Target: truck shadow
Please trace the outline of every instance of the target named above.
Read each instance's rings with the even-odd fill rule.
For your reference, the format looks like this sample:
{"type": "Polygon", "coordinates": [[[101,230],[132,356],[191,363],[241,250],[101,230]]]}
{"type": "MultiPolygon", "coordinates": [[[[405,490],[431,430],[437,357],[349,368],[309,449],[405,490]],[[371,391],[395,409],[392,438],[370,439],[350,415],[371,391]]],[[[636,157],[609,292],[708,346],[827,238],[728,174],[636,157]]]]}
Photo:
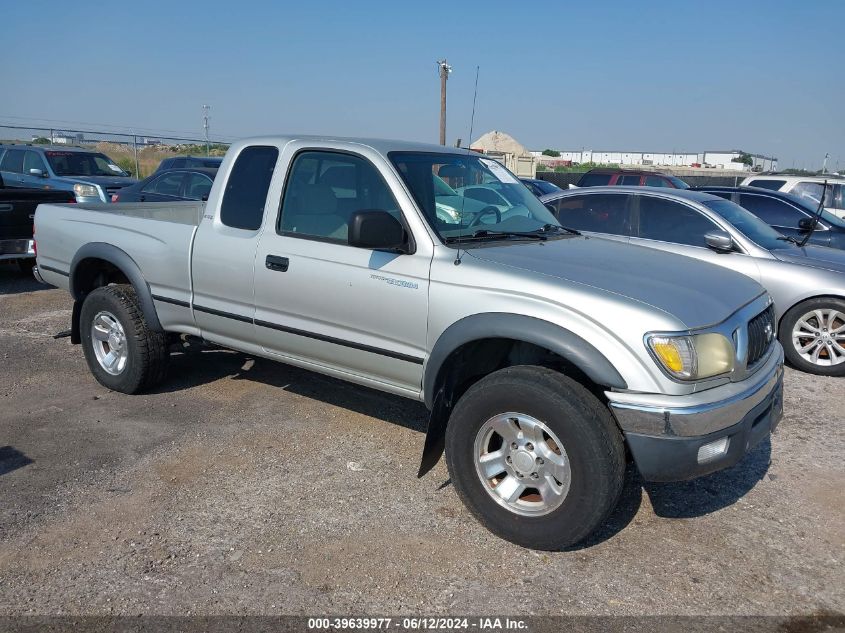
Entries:
{"type": "MultiPolygon", "coordinates": [[[[180,351],[172,355],[169,377],[154,393],[175,392],[215,381],[224,378],[257,382],[406,428],[424,435],[427,425],[428,413],[423,405],[403,398],[280,363],[198,343],[191,343],[172,348],[180,351]]],[[[618,505],[602,526],[585,541],[565,551],[574,551],[589,548],[611,539],[627,527],[639,513],[645,492],[657,517],[669,519],[693,518],[709,514],[734,504],[751,490],[768,472],[771,456],[771,446],[768,438],[734,467],[692,481],[667,483],[645,482],[633,464],[627,464],[625,482],[618,505]]],[[[449,480],[439,485],[438,491],[447,488],[449,480]]]]}
{"type": "Polygon", "coordinates": [[[575,551],[592,547],[610,539],[627,527],[634,519],[642,505],[643,493],[647,494],[656,517],[670,519],[682,519],[699,517],[716,512],[737,502],[756,486],[765,476],[771,463],[771,442],[767,439],[756,447],[739,463],[731,468],[689,481],[664,483],[645,482],[632,462],[627,465],[625,485],[618,505],[603,525],[586,540],[565,551],[575,551]]]}
{"type": "Polygon", "coordinates": [[[51,286],[37,282],[31,274],[27,274],[20,272],[16,265],[0,262],[0,295],[7,295],[18,294],[43,290],[51,289],[51,286]]]}
{"type": "Polygon", "coordinates": [[[424,433],[427,427],[428,413],[423,404],[366,387],[353,384],[289,365],[224,349],[210,348],[201,343],[192,343],[171,354],[171,363],[167,380],[150,393],[176,392],[228,377],[233,380],[249,380],[284,390],[301,396],[424,433]]]}
{"type": "Polygon", "coordinates": [[[4,475],[8,473],[33,463],[33,460],[11,446],[0,446],[0,476],[4,475]]]}

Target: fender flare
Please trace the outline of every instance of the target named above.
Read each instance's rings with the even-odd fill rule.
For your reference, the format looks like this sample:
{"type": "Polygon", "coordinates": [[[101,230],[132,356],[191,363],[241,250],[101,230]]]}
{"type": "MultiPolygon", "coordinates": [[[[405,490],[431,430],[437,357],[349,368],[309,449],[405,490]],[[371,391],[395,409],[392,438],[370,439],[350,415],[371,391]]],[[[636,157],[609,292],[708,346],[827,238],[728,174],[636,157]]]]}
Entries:
{"type": "Polygon", "coordinates": [[[129,281],[136,293],[141,310],[149,328],[161,333],[163,329],[160,323],[152,297],[152,292],[138,265],[126,252],[111,244],[94,242],[83,245],[75,254],[70,267],[69,276],[69,290],[75,301],[81,304],[85,297],[85,293],[75,286],[78,280],[77,269],[81,262],[87,259],[100,259],[110,263],[120,270],[129,281]]]}
{"type": "Polygon", "coordinates": [[[590,343],[567,329],[547,321],[528,316],[505,313],[484,313],[466,317],[447,328],[437,340],[428,359],[424,370],[423,383],[424,400],[430,414],[418,476],[422,477],[439,461],[444,449],[445,432],[453,404],[452,395],[444,386],[445,379],[444,368],[448,373],[449,367],[446,362],[450,355],[461,346],[472,341],[494,338],[504,338],[533,344],[552,351],[573,364],[597,384],[610,388],[627,389],[627,384],[617,370],[603,354],[590,343]]]}
{"type": "Polygon", "coordinates": [[[426,363],[423,380],[423,393],[427,408],[432,409],[439,377],[444,364],[452,352],[461,346],[472,341],[493,338],[504,338],[534,344],[554,352],[576,366],[597,384],[611,388],[626,389],[627,384],[617,370],[600,351],[584,339],[563,327],[534,317],[504,313],[483,313],[466,317],[449,326],[438,338],[426,363]]]}

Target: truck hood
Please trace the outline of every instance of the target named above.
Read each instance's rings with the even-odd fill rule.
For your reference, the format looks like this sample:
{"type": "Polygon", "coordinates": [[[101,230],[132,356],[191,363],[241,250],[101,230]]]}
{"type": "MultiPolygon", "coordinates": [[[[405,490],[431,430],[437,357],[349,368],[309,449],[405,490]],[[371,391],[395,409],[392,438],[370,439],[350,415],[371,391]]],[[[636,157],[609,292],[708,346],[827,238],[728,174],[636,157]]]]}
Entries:
{"type": "Polygon", "coordinates": [[[671,253],[594,237],[573,237],[554,240],[476,248],[469,251],[472,256],[484,261],[520,269],[531,273],[551,276],[570,283],[588,286],[647,304],[677,318],[689,328],[702,327],[720,323],[765,291],[751,278],[715,265],[671,253]]]}
{"type": "Polygon", "coordinates": [[[92,184],[99,185],[103,187],[124,187],[132,185],[138,182],[136,178],[121,176],[63,176],[58,179],[71,185],[80,183],[83,184],[92,184]]]}
{"type": "Polygon", "coordinates": [[[839,249],[813,245],[807,245],[801,248],[796,247],[792,248],[780,249],[770,251],[773,256],[780,261],[809,266],[816,268],[845,273],[845,251],[839,249]]]}

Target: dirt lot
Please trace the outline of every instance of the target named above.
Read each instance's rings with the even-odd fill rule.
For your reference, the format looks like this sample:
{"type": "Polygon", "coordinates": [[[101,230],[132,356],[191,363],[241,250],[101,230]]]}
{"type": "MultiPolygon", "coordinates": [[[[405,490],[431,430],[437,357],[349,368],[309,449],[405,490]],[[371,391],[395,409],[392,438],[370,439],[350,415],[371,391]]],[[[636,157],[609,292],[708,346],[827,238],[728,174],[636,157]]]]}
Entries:
{"type": "Polygon", "coordinates": [[[685,484],[644,485],[631,470],[621,506],[592,542],[571,551],[544,554],[522,549],[491,536],[460,506],[442,463],[424,479],[415,479],[426,413],[418,404],[233,352],[190,349],[173,357],[169,380],[154,393],[132,397],[107,391],[90,377],[80,349],[52,335],[69,327],[70,303],[66,292],[45,288],[0,267],[0,614],[483,614],[825,614],[845,612],[845,404],[845,379],[824,379],[786,370],[785,418],[772,439],[731,470],[685,484]]]}

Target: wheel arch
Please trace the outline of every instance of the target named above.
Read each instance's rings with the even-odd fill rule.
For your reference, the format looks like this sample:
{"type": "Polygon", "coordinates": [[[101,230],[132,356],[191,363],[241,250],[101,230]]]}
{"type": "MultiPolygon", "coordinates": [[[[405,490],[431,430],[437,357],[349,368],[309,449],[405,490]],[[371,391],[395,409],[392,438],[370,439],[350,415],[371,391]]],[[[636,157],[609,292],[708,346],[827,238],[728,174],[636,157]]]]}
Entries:
{"type": "Polygon", "coordinates": [[[823,292],[819,294],[814,294],[796,299],[787,307],[783,310],[779,319],[778,320],[778,332],[780,333],[782,324],[787,314],[794,308],[806,302],[821,299],[832,299],[841,301],[845,301],[845,295],[834,294],[832,293],[823,292]]]}
{"type": "Polygon", "coordinates": [[[71,263],[69,274],[69,290],[75,302],[72,323],[72,341],[77,344],[80,340],[79,333],[79,315],[82,303],[87,295],[96,288],[115,283],[129,283],[136,293],[141,310],[149,328],[157,332],[163,332],[152,297],[152,292],[137,263],[123,250],[111,244],[94,242],[83,245],[76,253],[71,263]]]}
{"type": "Polygon", "coordinates": [[[568,329],[534,317],[504,313],[485,313],[466,317],[447,328],[439,337],[427,359],[423,377],[423,394],[425,404],[431,412],[418,476],[422,476],[436,464],[443,452],[445,432],[451,410],[458,398],[475,382],[492,371],[518,364],[537,364],[556,367],[580,382],[597,395],[605,388],[627,389],[627,384],[618,371],[596,347],[568,329]]]}

